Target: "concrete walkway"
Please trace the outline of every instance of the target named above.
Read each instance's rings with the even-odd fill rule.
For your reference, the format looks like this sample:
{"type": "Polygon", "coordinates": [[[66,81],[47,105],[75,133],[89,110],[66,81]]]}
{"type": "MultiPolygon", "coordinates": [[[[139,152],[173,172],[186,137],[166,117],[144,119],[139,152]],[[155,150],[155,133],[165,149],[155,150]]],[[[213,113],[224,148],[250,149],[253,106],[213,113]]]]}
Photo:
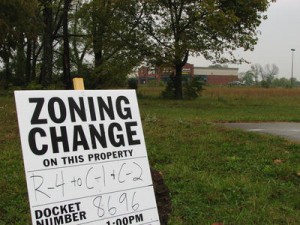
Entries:
{"type": "Polygon", "coordinates": [[[230,128],[233,128],[245,130],[251,132],[255,132],[266,133],[281,136],[289,140],[293,141],[300,142],[300,123],[288,122],[269,122],[267,123],[224,123],[223,125],[230,128]]]}

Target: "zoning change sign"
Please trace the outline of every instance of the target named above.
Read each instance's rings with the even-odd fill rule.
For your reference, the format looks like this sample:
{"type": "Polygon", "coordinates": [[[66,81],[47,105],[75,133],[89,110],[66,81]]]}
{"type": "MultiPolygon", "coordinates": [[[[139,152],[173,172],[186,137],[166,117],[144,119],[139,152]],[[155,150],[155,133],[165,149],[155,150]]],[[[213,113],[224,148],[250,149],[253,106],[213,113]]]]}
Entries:
{"type": "Polygon", "coordinates": [[[72,224],[81,225],[85,224],[94,225],[126,225],[131,224],[156,225],[160,224],[157,209],[143,133],[135,91],[127,90],[101,91],[86,91],[16,91],[15,95],[20,133],[32,221],[33,225],[51,225],[72,224]]]}

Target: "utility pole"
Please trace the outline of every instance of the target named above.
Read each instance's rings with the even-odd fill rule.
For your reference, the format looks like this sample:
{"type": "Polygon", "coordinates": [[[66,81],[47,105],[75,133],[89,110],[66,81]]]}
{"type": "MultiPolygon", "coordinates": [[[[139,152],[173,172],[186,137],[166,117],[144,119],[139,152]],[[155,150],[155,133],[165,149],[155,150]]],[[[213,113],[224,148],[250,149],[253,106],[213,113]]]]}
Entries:
{"type": "Polygon", "coordinates": [[[291,49],[292,57],[292,62],[291,75],[291,87],[293,87],[293,62],[295,49],[291,49]]]}

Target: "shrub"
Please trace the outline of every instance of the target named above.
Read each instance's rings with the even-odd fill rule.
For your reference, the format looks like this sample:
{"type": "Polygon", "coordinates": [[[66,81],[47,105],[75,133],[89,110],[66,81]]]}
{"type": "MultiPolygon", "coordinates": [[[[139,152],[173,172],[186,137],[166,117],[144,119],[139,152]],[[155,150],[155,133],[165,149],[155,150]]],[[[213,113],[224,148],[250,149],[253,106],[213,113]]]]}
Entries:
{"type": "Polygon", "coordinates": [[[137,90],[138,88],[138,80],[135,78],[129,78],[128,81],[128,87],[129,89],[133,89],[137,90]]]}
{"type": "Polygon", "coordinates": [[[169,99],[174,99],[175,93],[175,89],[174,85],[173,78],[171,75],[170,78],[167,82],[166,88],[165,89],[162,93],[162,95],[161,93],[162,98],[169,99]]]}
{"type": "Polygon", "coordinates": [[[184,98],[187,99],[191,100],[192,99],[196,99],[200,94],[203,89],[204,82],[201,79],[193,78],[187,81],[186,81],[183,88],[184,98]]]}

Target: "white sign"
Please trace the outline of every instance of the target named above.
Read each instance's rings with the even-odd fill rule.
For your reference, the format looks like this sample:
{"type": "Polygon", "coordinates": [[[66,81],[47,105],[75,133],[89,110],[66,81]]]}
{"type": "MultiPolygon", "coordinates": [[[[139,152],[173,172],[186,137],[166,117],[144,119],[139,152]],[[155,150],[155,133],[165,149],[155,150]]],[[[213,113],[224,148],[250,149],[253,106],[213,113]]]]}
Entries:
{"type": "Polygon", "coordinates": [[[155,199],[137,100],[135,91],[125,90],[118,90],[114,91],[16,91],[15,96],[25,169],[33,225],[90,224],[88,225],[127,225],[132,224],[155,225],[160,224],[155,199]]]}

